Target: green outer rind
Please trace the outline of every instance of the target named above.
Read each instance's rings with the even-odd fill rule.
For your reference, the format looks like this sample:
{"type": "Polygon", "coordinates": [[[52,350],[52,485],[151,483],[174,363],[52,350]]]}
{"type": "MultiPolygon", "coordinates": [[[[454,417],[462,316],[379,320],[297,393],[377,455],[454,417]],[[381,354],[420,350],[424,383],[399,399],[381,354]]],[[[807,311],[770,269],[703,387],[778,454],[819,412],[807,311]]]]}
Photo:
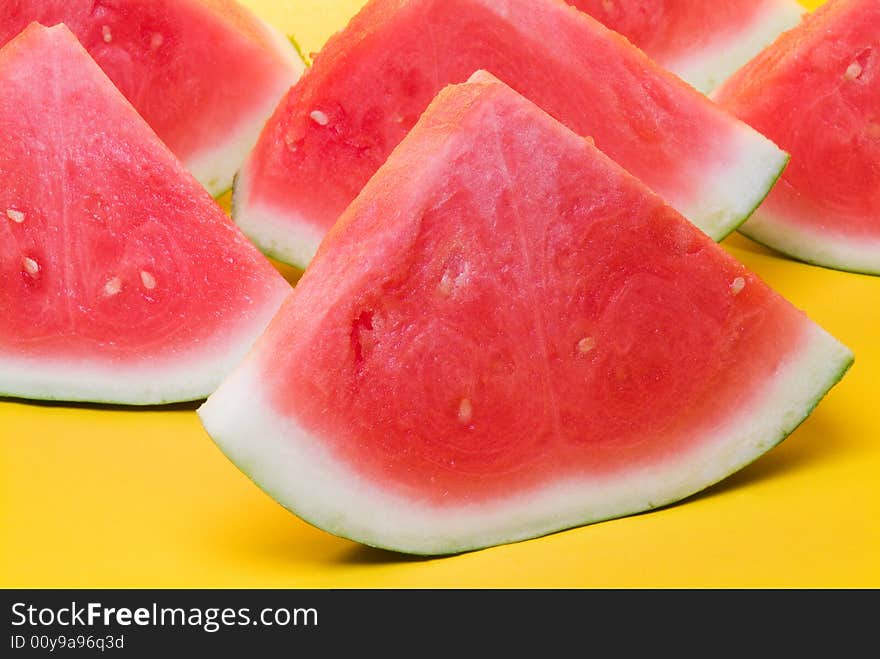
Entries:
{"type": "MultiPolygon", "coordinates": [[[[102,357],[101,351],[76,359],[62,355],[53,355],[42,358],[0,356],[0,398],[142,407],[194,402],[206,399],[223,381],[252,348],[292,290],[288,282],[271,268],[267,271],[273,273],[264,293],[253,299],[253,310],[246,319],[236,319],[235,315],[229,315],[225,322],[221,318],[211,333],[201,341],[171,354],[156,352],[151,358],[149,354],[134,363],[115,363],[102,357]]],[[[238,309],[249,304],[243,300],[237,300],[238,309]]]]}
{"type": "MultiPolygon", "coordinates": [[[[766,450],[738,469],[738,471],[752,464],[769,451],[779,445],[801,426],[835,385],[839,383],[854,364],[854,357],[843,365],[838,374],[834,377],[823,395],[815,401],[791,427],[783,431],[776,439],[771,441],[766,450]]],[[[683,497],[651,504],[646,509],[620,513],[614,516],[606,517],[588,522],[585,526],[612,520],[643,512],[648,512],[676,504],[701,493],[727,478],[725,476],[683,497]]],[[[484,549],[484,545],[475,545],[459,547],[449,547],[447,551],[435,552],[403,552],[390,545],[359,540],[355,538],[347,538],[353,541],[384,550],[423,556],[433,556],[454,555],[484,549]]],[[[261,487],[259,481],[250,473],[238,467],[255,484],[262,489],[284,508],[315,527],[334,534],[339,534],[332,529],[321,525],[321,521],[300,516],[297,512],[280,502],[276,494],[261,487]]],[[[546,531],[543,535],[548,535],[575,528],[567,525],[546,531]]],[[[221,450],[230,462],[237,464],[223,449],[221,445],[221,450]]],[[[514,542],[523,542],[533,538],[524,538],[514,542]]]]}
{"type": "Polygon", "coordinates": [[[260,303],[260,311],[245,323],[238,323],[230,330],[229,323],[218,327],[227,333],[211,337],[210,346],[187,354],[166,355],[148,364],[144,361],[134,364],[114,364],[102,362],[98,352],[91,361],[67,360],[62,357],[42,361],[35,358],[13,361],[0,355],[0,398],[23,400],[100,404],[137,407],[156,406],[205,400],[216,389],[247,353],[274,316],[292,288],[278,275],[278,284],[260,303]]]}
{"type": "MultiPolygon", "coordinates": [[[[840,358],[836,368],[827,370],[816,395],[794,414],[775,436],[766,439],[750,458],[732,466],[726,466],[722,474],[676,496],[652,498],[646,503],[575,523],[569,520],[539,528],[534,532],[522,533],[490,542],[460,542],[436,543],[429,549],[396,545],[392,542],[348,531],[345,520],[339,522],[341,515],[323,518],[286,503],[286,495],[257,475],[258,465],[254,465],[235,452],[237,441],[214,423],[224,424],[224,415],[230,414],[230,409],[239,405],[244,415],[252,412],[253,403],[259,404],[259,386],[248,371],[254,365],[247,359],[225,384],[196,411],[209,435],[228,459],[256,485],[283,507],[306,522],[329,533],[366,545],[399,553],[426,556],[451,555],[538,538],[549,534],[658,509],[684,500],[709,488],[752,463],[785,440],[807,419],[835,385],[839,383],[853,365],[856,357],[851,352],[819,328],[814,326],[818,336],[824,336],[821,351],[830,362],[832,358],[831,346],[840,358]],[[236,387],[246,393],[242,400],[234,395],[236,387]],[[233,383],[230,391],[223,391],[229,382],[233,383]]],[[[262,442],[266,438],[264,433],[249,438],[255,442],[262,442]]],[[[312,443],[320,444],[319,438],[308,436],[312,443]]],[[[270,460],[277,458],[282,463],[285,456],[270,456],[270,460]]],[[[251,428],[252,417],[248,417],[247,428],[251,428]]],[[[393,511],[385,510],[385,515],[392,515],[393,511]]],[[[376,511],[372,509],[367,511],[375,515],[376,511]]]]}
{"type": "Polygon", "coordinates": [[[784,152],[784,158],[781,166],[775,178],[771,181],[761,197],[743,217],[737,222],[731,225],[728,231],[715,240],[719,243],[735,232],[739,231],[755,213],[769,196],[782,177],[791,159],[791,154],[784,152]]]}
{"type": "Polygon", "coordinates": [[[266,256],[284,264],[304,270],[307,268],[324,236],[316,234],[313,238],[307,236],[306,223],[303,219],[296,222],[286,221],[280,229],[274,222],[264,219],[278,214],[274,213],[264,213],[264,218],[254,219],[254,205],[244,205],[242,199],[249,199],[249,190],[246,182],[250,160],[249,158],[234,177],[231,205],[231,218],[253,244],[266,256]],[[250,212],[243,212],[242,207],[249,208],[250,212]]]}
{"type": "MultiPolygon", "coordinates": [[[[297,259],[290,257],[287,251],[277,249],[265,241],[259,239],[259,236],[252,235],[250,232],[245,232],[249,240],[259,249],[262,254],[283,264],[305,270],[309,263],[299,263],[297,259]]],[[[240,216],[239,206],[242,195],[242,170],[239,170],[234,177],[232,186],[231,207],[230,213],[233,221],[241,228],[238,219],[240,216]]]]}
{"type": "Polygon", "coordinates": [[[122,402],[110,399],[63,397],[35,394],[24,396],[8,391],[0,390],[0,403],[4,400],[12,402],[29,402],[27,401],[54,403],[92,404],[102,406],[110,406],[122,408],[132,407],[143,408],[192,403],[205,400],[209,394],[192,397],[175,398],[171,397],[164,397],[153,400],[122,402]]]}
{"type": "Polygon", "coordinates": [[[844,263],[835,261],[827,261],[802,253],[796,249],[792,249],[785,245],[772,240],[765,239],[748,229],[749,224],[745,223],[736,230],[744,236],[756,243],[788,258],[810,265],[848,273],[875,276],[880,276],[880,260],[875,268],[861,268],[850,266],[844,263]]]}

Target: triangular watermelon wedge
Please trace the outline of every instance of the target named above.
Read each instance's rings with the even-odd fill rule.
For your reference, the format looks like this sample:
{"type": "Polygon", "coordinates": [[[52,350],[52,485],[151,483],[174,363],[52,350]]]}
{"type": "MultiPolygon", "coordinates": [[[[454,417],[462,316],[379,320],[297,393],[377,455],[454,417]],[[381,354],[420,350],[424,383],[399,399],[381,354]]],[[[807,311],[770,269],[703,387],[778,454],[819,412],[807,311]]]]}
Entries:
{"type": "Polygon", "coordinates": [[[63,25],[47,28],[34,23],[0,51],[0,285],[0,394],[33,398],[139,404],[165,403],[206,397],[248,349],[289,292],[291,287],[231,222],[219,206],[165,146],[63,25]]]}
{"type": "Polygon", "coordinates": [[[300,282],[247,358],[198,411],[205,427],[224,452],[266,492],[306,520],[333,533],[375,546],[421,554],[450,553],[529,538],[561,529],[655,508],[697,492],[748,464],[787,436],[841,377],[853,359],[848,350],[597,149],[488,74],[477,74],[472,81],[443,91],[330,232],[300,282]]]}
{"type": "Polygon", "coordinates": [[[772,187],[788,157],[763,136],[731,116],[601,23],[559,0],[370,0],[345,28],[328,41],[311,68],[289,92],[267,124],[235,183],[232,217],[264,252],[284,262],[306,266],[324,235],[444,85],[465,81],[477,69],[487,69],[581,135],[594,138],[597,146],[657,192],[710,236],[719,240],[745,220],[772,187]]]}
{"type": "Polygon", "coordinates": [[[704,93],[709,93],[773,41],[781,33],[796,26],[807,10],[795,0],[724,0],[720,2],[703,0],[565,0],[626,37],[658,63],[675,73],[704,93]]]}
{"type": "Polygon", "coordinates": [[[747,236],[799,260],[830,268],[880,275],[880,0],[832,0],[811,14],[801,26],[785,34],[742,69],[713,94],[719,104],[773,138],[792,154],[792,160],[777,186],[741,230],[747,236]]]}
{"type": "Polygon", "coordinates": [[[34,21],[49,26],[62,23],[69,27],[94,59],[174,153],[213,195],[229,191],[235,174],[253,146],[262,127],[282,96],[304,71],[304,64],[289,40],[235,0],[120,0],[96,2],[92,0],[1,0],[0,5],[0,47],[34,21]]]}

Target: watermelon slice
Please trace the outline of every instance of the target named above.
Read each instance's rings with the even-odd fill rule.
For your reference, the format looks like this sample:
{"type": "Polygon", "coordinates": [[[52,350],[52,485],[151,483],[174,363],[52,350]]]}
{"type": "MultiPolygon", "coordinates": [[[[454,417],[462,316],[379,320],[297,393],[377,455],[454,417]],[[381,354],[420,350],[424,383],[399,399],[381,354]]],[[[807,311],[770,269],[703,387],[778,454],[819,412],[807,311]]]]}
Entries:
{"type": "Polygon", "coordinates": [[[322,529],[368,544],[411,553],[450,553],[529,538],[561,529],[658,507],[701,490],[754,460],[790,433],[850,366],[852,354],[600,151],[491,76],[478,73],[471,82],[445,89],[329,233],[300,282],[247,358],[198,411],[205,428],[231,460],[282,504],[322,529]]]}
{"type": "Polygon", "coordinates": [[[343,31],[331,39],[272,116],[237,180],[233,203],[233,218],[263,251],[282,261],[302,266],[310,261],[322,237],[445,84],[465,81],[474,71],[483,67],[499,77],[582,135],[594,137],[597,146],[652,187],[711,236],[719,240],[745,219],[771,188],[787,158],[774,144],[726,113],[602,24],[558,0],[371,0],[343,31]]]}
{"type": "Polygon", "coordinates": [[[234,175],[255,143],[262,126],[288,88],[299,78],[304,65],[290,42],[233,0],[3,0],[0,4],[0,45],[6,43],[34,20],[48,26],[64,22],[157,133],[209,191],[216,195],[230,189],[234,175]]]}
{"type": "Polygon", "coordinates": [[[566,0],[571,4],[588,13],[610,28],[620,32],[657,62],[675,73],[704,93],[710,92],[772,42],[780,33],[797,25],[806,11],[796,0],[725,0],[721,2],[708,2],[704,0],[566,0]]]}
{"type": "Polygon", "coordinates": [[[162,403],[206,397],[248,349],[290,290],[290,286],[242,234],[123,97],[64,25],[48,28],[34,24],[0,50],[0,254],[0,394],[36,398],[140,404],[162,403]]]}
{"type": "Polygon", "coordinates": [[[784,35],[717,90],[717,102],[768,135],[792,153],[792,160],[780,183],[752,219],[742,227],[742,233],[801,261],[843,270],[880,274],[880,0],[837,0],[822,6],[798,28],[784,35]]]}

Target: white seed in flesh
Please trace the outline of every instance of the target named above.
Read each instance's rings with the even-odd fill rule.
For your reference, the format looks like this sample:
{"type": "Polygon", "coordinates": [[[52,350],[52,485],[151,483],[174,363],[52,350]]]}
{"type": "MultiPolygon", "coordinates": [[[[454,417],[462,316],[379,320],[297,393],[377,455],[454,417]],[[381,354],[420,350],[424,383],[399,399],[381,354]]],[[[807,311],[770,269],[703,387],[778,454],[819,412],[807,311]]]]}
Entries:
{"type": "Polygon", "coordinates": [[[438,287],[439,292],[445,296],[450,296],[453,292],[463,289],[469,282],[471,271],[471,265],[467,262],[462,263],[459,271],[455,274],[451,267],[447,267],[442,274],[438,287]]]}
{"type": "Polygon", "coordinates": [[[146,271],[141,271],[140,274],[141,281],[144,287],[148,290],[152,290],[156,288],[156,280],[154,276],[150,273],[146,271]]]}
{"type": "Polygon", "coordinates": [[[6,212],[7,217],[14,222],[20,224],[24,222],[26,216],[24,212],[14,209],[9,208],[6,212]]]}
{"type": "Polygon", "coordinates": [[[473,408],[471,402],[468,398],[465,398],[460,401],[458,412],[458,418],[461,423],[467,424],[471,421],[473,413],[473,408]]]}
{"type": "Polygon", "coordinates": [[[443,276],[441,278],[438,288],[441,294],[445,296],[449,296],[453,290],[454,284],[453,279],[450,277],[448,272],[444,272],[443,276]]]}
{"type": "Polygon", "coordinates": [[[735,296],[739,294],[744,288],[746,283],[744,277],[738,277],[733,280],[730,286],[731,293],[735,296]]]}
{"type": "Polygon", "coordinates": [[[328,125],[329,119],[327,115],[323,112],[319,110],[315,110],[310,113],[310,117],[313,121],[319,125],[324,126],[328,125]]]}
{"type": "Polygon", "coordinates": [[[28,257],[24,257],[22,260],[22,265],[26,273],[32,276],[34,276],[38,274],[40,270],[40,266],[35,259],[28,257]]]}
{"type": "Polygon", "coordinates": [[[110,43],[113,38],[111,28],[107,25],[102,26],[102,38],[105,43],[110,43]]]}
{"type": "Polygon", "coordinates": [[[857,61],[853,61],[846,70],[845,75],[846,79],[851,80],[855,80],[860,77],[863,71],[861,64],[857,61]]]}
{"type": "Polygon", "coordinates": [[[107,296],[113,296],[121,292],[122,287],[122,283],[120,277],[114,277],[107,281],[104,287],[104,294],[107,296]]]}
{"type": "Polygon", "coordinates": [[[593,350],[596,346],[596,342],[594,338],[590,337],[584,337],[578,342],[577,347],[578,351],[582,354],[586,354],[593,350]]]}

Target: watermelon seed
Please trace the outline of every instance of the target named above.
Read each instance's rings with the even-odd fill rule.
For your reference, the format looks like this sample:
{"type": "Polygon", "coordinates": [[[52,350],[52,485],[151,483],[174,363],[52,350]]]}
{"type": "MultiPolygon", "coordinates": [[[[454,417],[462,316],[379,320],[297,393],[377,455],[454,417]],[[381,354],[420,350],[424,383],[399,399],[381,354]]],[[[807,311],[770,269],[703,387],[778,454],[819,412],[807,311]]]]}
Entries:
{"type": "Polygon", "coordinates": [[[140,275],[143,286],[148,290],[153,290],[156,286],[156,281],[153,275],[146,271],[141,271],[140,275]]]}
{"type": "Polygon", "coordinates": [[[468,398],[465,398],[460,401],[458,412],[458,418],[461,423],[466,424],[470,422],[472,418],[473,410],[471,402],[468,398]]]}
{"type": "Polygon", "coordinates": [[[24,257],[22,261],[23,266],[26,273],[32,276],[36,276],[40,272],[40,267],[38,263],[33,259],[29,257],[24,257]]]}
{"type": "Polygon", "coordinates": [[[444,271],[438,286],[439,292],[444,296],[450,296],[455,290],[459,290],[466,286],[468,282],[471,268],[469,262],[465,262],[456,268],[455,264],[448,266],[444,271]]]}
{"type": "Polygon", "coordinates": [[[593,350],[596,346],[596,342],[594,338],[590,337],[584,337],[578,342],[577,347],[578,351],[582,354],[586,354],[593,350]]]}
{"type": "Polygon", "coordinates": [[[122,287],[122,283],[120,277],[114,277],[107,282],[104,287],[104,292],[106,296],[113,296],[117,294],[121,291],[122,287]]]}
{"type": "Polygon", "coordinates": [[[319,110],[315,110],[310,113],[310,118],[316,123],[322,126],[328,125],[329,121],[328,116],[323,112],[319,110]]]}
{"type": "Polygon", "coordinates": [[[151,50],[158,50],[162,45],[164,41],[164,38],[162,34],[155,31],[151,36],[150,45],[151,50]]]}
{"type": "Polygon", "coordinates": [[[25,214],[19,210],[11,209],[7,209],[6,214],[9,219],[15,222],[20,224],[24,222],[25,218],[25,214]]]}
{"type": "Polygon", "coordinates": [[[325,126],[330,123],[330,119],[325,113],[318,110],[312,110],[311,114],[309,114],[313,121],[320,126],[325,126]]]}
{"type": "Polygon", "coordinates": [[[444,272],[439,284],[438,288],[441,294],[448,297],[451,293],[453,288],[453,281],[448,272],[444,272]]]}
{"type": "Polygon", "coordinates": [[[861,64],[857,61],[853,61],[846,70],[845,75],[846,79],[850,80],[854,80],[858,79],[861,75],[863,71],[861,64]]]}
{"type": "Polygon", "coordinates": [[[744,288],[746,283],[744,277],[738,277],[733,280],[730,286],[731,293],[735,296],[739,294],[744,288]]]}
{"type": "Polygon", "coordinates": [[[112,33],[110,28],[107,24],[102,27],[102,35],[104,43],[110,43],[112,40],[112,33]]]}

